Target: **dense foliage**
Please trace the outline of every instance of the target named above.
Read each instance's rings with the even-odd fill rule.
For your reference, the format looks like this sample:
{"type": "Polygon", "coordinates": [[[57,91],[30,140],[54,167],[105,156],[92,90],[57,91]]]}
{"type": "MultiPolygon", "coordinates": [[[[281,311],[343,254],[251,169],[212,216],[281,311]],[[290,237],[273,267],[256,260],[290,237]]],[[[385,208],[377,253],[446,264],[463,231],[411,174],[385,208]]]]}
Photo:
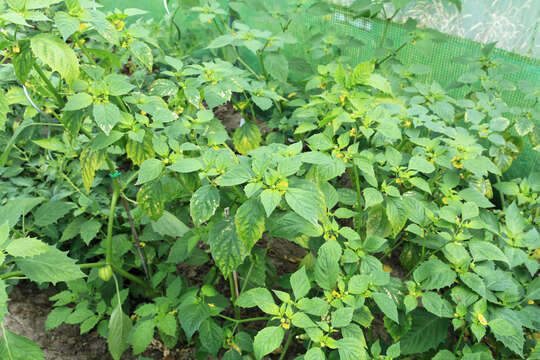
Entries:
{"type": "MultiPolygon", "coordinates": [[[[540,300],[539,172],[511,180],[504,175],[527,142],[538,149],[540,89],[530,84],[512,84],[504,76],[512,69],[489,56],[493,45],[485,47],[482,56],[458,59],[470,65],[470,71],[449,87],[421,81],[429,69],[422,65],[403,66],[395,57],[404,46],[426,47],[439,36],[407,22],[408,37],[403,44],[391,44],[383,37],[372,61],[351,65],[342,46],[363,40],[312,30],[310,43],[297,43],[293,30],[298,12],[328,18],[331,8],[321,1],[235,1],[227,7],[214,0],[183,8],[169,1],[170,14],[160,22],[144,20],[144,11],[129,9],[107,13],[88,0],[0,0],[0,131],[0,264],[0,313],[6,315],[9,287],[22,277],[41,284],[54,283],[58,292],[46,325],[49,330],[63,323],[80,324],[81,334],[95,329],[106,339],[114,360],[130,348],[136,355],[144,352],[155,337],[168,348],[194,346],[196,358],[245,359],[488,359],[539,358],[540,300]],[[285,239],[288,249],[303,249],[303,259],[286,258],[295,268],[292,274],[277,266],[270,255],[277,239],[285,239]],[[518,109],[504,102],[503,91],[522,91],[532,106],[518,109]],[[242,114],[241,126],[227,126],[215,115],[225,107],[242,114]]],[[[43,359],[38,345],[2,327],[1,359],[43,359]]],[[[351,10],[359,16],[392,20],[408,0],[357,1],[351,10]]]]}

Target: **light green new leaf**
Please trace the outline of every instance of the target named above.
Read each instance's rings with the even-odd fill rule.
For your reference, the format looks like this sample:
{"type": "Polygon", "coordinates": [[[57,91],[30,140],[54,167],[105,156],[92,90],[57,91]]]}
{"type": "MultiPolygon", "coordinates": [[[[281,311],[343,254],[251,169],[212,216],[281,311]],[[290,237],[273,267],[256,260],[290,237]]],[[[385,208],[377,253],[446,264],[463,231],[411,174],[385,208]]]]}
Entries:
{"type": "Polygon", "coordinates": [[[341,247],[337,241],[331,241],[322,245],[318,252],[318,256],[315,265],[315,280],[320,287],[326,290],[332,290],[334,287],[339,275],[340,271],[339,263],[342,253],[341,247]]]}
{"type": "Polygon", "coordinates": [[[224,219],[214,225],[210,231],[208,240],[212,256],[216,264],[223,274],[226,279],[232,271],[242,264],[245,258],[249,254],[249,250],[239,238],[237,234],[234,222],[232,218],[224,219]]]}
{"type": "Polygon", "coordinates": [[[164,166],[163,162],[157,159],[146,159],[141,165],[139,170],[138,177],[136,185],[140,185],[148,182],[158,178],[161,174],[164,166]]]}
{"type": "Polygon", "coordinates": [[[48,246],[48,250],[38,255],[26,258],[17,258],[15,261],[23,273],[31,280],[39,283],[48,282],[55,284],[58,282],[64,282],[79,279],[86,276],[75,263],[75,261],[67,256],[67,252],[63,252],[52,246],[48,246]]]}
{"type": "Polygon", "coordinates": [[[216,183],[220,186],[233,186],[242,184],[248,182],[252,177],[250,169],[244,166],[240,165],[235,165],[229,169],[226,173],[220,176],[216,179],[216,183]]]}
{"type": "Polygon", "coordinates": [[[49,34],[42,33],[34,36],[31,40],[31,47],[34,55],[53,70],[58,72],[70,85],[79,77],[79,64],[77,56],[74,50],[69,47],[66,43],[49,34]]]}
{"type": "Polygon", "coordinates": [[[425,290],[437,290],[444,287],[449,286],[453,283],[456,278],[456,274],[450,266],[437,259],[430,259],[423,263],[414,271],[413,276],[416,282],[421,284],[421,288],[425,290]]]}
{"type": "Polygon", "coordinates": [[[377,189],[369,187],[369,188],[364,189],[363,192],[365,203],[364,205],[366,209],[370,207],[374,206],[383,202],[383,200],[384,200],[382,195],[377,189]]]}
{"type": "Polygon", "coordinates": [[[311,288],[311,285],[304,266],[291,275],[290,279],[290,283],[296,300],[298,300],[306,296],[311,288]]]}
{"type": "Polygon", "coordinates": [[[214,186],[210,185],[204,185],[197,190],[192,196],[190,203],[190,214],[192,218],[195,225],[198,226],[210,219],[215,213],[220,203],[220,195],[218,190],[214,186]]]}
{"type": "Polygon", "coordinates": [[[258,332],[254,339],[253,347],[256,359],[261,360],[264,356],[269,354],[277,348],[279,347],[283,340],[284,334],[284,329],[280,326],[273,326],[271,327],[267,327],[258,332]]]}
{"type": "Polygon", "coordinates": [[[66,40],[79,29],[80,23],[79,19],[68,14],[68,13],[61,11],[57,11],[54,18],[55,24],[62,35],[64,41],[66,40]]]}
{"type": "Polygon", "coordinates": [[[249,199],[239,207],[234,217],[235,221],[236,229],[239,239],[243,242],[245,246],[249,251],[262,236],[265,229],[265,213],[263,207],[257,199],[249,199]]]}
{"type": "Polygon", "coordinates": [[[395,322],[399,323],[398,313],[397,311],[397,307],[395,303],[389,295],[382,293],[373,293],[372,296],[373,299],[381,311],[389,318],[395,322]]]}
{"type": "Polygon", "coordinates": [[[279,315],[279,308],[276,304],[270,292],[265,288],[257,287],[244,292],[240,296],[237,301],[237,305],[244,308],[249,308],[257,306],[264,312],[268,314],[275,315],[279,315]]]}
{"type": "Polygon", "coordinates": [[[119,360],[124,351],[129,347],[128,338],[132,325],[130,318],[125,314],[123,312],[121,304],[117,304],[111,315],[108,326],[108,335],[107,337],[108,349],[114,360],[119,360]]]}
{"type": "Polygon", "coordinates": [[[262,191],[260,195],[260,199],[263,206],[268,217],[271,215],[281,200],[282,196],[278,190],[271,189],[267,189],[263,191],[262,191]]]}
{"type": "Polygon", "coordinates": [[[30,340],[24,337],[14,333],[6,329],[4,334],[1,339],[0,348],[0,359],[13,360],[44,360],[44,356],[39,344],[37,344],[30,340]]]}
{"type": "Polygon", "coordinates": [[[419,156],[413,156],[409,161],[409,169],[419,171],[423,173],[429,174],[436,170],[433,164],[424,158],[419,156]]]}
{"type": "Polygon", "coordinates": [[[67,102],[64,108],[65,111],[74,111],[83,109],[91,105],[93,101],[92,96],[87,93],[78,93],[69,97],[67,102]]]}
{"type": "Polygon", "coordinates": [[[355,310],[351,307],[342,307],[344,308],[337,309],[332,315],[331,323],[333,328],[340,328],[345,327],[351,323],[354,311],[355,310]]]}
{"type": "Polygon", "coordinates": [[[136,355],[141,353],[146,350],[152,341],[154,337],[154,329],[155,327],[154,320],[147,320],[143,321],[138,321],[131,334],[130,338],[130,342],[133,347],[133,353],[136,355]]]}
{"type": "Polygon", "coordinates": [[[48,251],[48,245],[41,241],[37,239],[33,238],[18,238],[9,243],[5,250],[8,254],[17,257],[30,257],[41,254],[48,251]]]}
{"type": "Polygon", "coordinates": [[[162,216],[156,221],[151,221],[151,224],[154,231],[162,235],[177,238],[182,237],[185,233],[189,231],[189,227],[187,226],[173,214],[167,211],[164,211],[162,216]]]}
{"type": "Polygon", "coordinates": [[[181,173],[189,173],[197,171],[203,168],[203,164],[202,163],[199,159],[195,158],[184,158],[176,161],[170,166],[167,168],[169,169],[176,172],[181,173]]]}
{"type": "Polygon", "coordinates": [[[458,194],[460,197],[466,201],[476,203],[477,206],[481,208],[489,208],[494,206],[482,193],[475,189],[471,188],[466,188],[468,189],[461,190],[458,194]]]}
{"type": "Polygon", "coordinates": [[[365,84],[377,89],[387,94],[392,95],[393,95],[392,89],[390,84],[387,79],[380,75],[376,73],[372,73],[365,81],[365,84]]]}
{"type": "Polygon", "coordinates": [[[93,116],[94,120],[100,129],[108,136],[114,127],[121,119],[121,115],[120,111],[116,105],[111,103],[103,103],[101,104],[94,104],[93,109],[93,116]]]}

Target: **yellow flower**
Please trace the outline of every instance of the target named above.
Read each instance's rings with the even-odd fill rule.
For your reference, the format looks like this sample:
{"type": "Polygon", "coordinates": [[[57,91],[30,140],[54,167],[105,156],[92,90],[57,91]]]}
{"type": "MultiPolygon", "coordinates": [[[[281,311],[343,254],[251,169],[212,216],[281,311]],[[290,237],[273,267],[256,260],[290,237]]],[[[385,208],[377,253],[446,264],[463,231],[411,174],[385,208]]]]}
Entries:
{"type": "Polygon", "coordinates": [[[139,242],[139,244],[141,247],[145,247],[146,245],[146,243],[144,242],[139,242]]]}
{"type": "Polygon", "coordinates": [[[212,23],[212,19],[210,19],[209,18],[208,23],[212,23]]]}
{"type": "Polygon", "coordinates": [[[350,136],[352,137],[356,136],[356,132],[355,128],[352,128],[350,131],[350,136]]]}
{"type": "Polygon", "coordinates": [[[123,41],[125,42],[122,42],[121,47],[123,48],[127,48],[128,45],[127,42],[123,41]]]}
{"type": "Polygon", "coordinates": [[[78,31],[84,31],[87,27],[87,25],[83,23],[80,23],[79,28],[78,26],[78,31]]]}
{"type": "Polygon", "coordinates": [[[282,322],[282,327],[287,330],[290,328],[290,323],[288,322],[284,322],[283,324],[282,322]]]}
{"type": "Polygon", "coordinates": [[[393,269],[392,268],[391,266],[384,264],[383,267],[383,271],[386,272],[391,273],[393,269]]]}
{"type": "Polygon", "coordinates": [[[342,158],[345,156],[341,153],[337,153],[336,157],[337,156],[338,158],[342,158]]]}
{"type": "Polygon", "coordinates": [[[534,301],[533,300],[529,300],[528,303],[529,305],[533,305],[534,303],[534,301]]]}
{"type": "Polygon", "coordinates": [[[282,181],[277,184],[280,187],[288,188],[288,182],[286,181],[282,181]]]}
{"type": "Polygon", "coordinates": [[[296,92],[292,92],[286,97],[290,98],[296,95],[298,93],[296,92]]]}
{"type": "Polygon", "coordinates": [[[412,125],[411,121],[407,120],[404,125],[406,125],[404,126],[408,128],[412,125]]]}
{"type": "Polygon", "coordinates": [[[481,324],[485,326],[488,323],[486,319],[483,314],[478,314],[477,316],[478,320],[481,324]]]}
{"type": "Polygon", "coordinates": [[[115,26],[118,31],[122,31],[125,25],[125,23],[121,20],[116,20],[115,22],[115,26]]]}
{"type": "Polygon", "coordinates": [[[144,116],[148,114],[144,111],[142,110],[141,109],[140,114],[144,116]]]}
{"type": "Polygon", "coordinates": [[[18,53],[20,52],[20,48],[16,45],[12,48],[13,53],[18,53]]]}

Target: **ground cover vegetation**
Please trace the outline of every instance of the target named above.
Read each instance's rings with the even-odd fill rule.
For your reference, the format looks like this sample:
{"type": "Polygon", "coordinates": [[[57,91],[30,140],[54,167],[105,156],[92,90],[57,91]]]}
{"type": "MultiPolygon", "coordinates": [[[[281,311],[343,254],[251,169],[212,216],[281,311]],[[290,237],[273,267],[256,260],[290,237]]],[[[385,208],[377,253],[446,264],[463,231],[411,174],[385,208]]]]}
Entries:
{"type": "MultiPolygon", "coordinates": [[[[327,21],[332,8],[320,1],[255,1],[215,2],[167,3],[170,14],[160,21],[146,20],[143,10],[129,9],[107,12],[90,0],[0,0],[0,150],[0,315],[6,315],[9,289],[22,278],[58,289],[46,325],[50,330],[63,323],[80,324],[81,333],[96,331],[107,340],[112,357],[119,360],[124,352],[143,353],[155,338],[167,348],[192,348],[196,359],[499,359],[540,358],[538,335],[540,324],[539,232],[539,173],[523,174],[523,178],[506,178],[505,173],[527,142],[538,148],[539,84],[512,83],[503,76],[513,69],[490,56],[493,44],[486,46],[482,55],[456,59],[470,65],[470,70],[448,87],[420,80],[429,69],[422,65],[404,66],[395,57],[404,46],[417,46],[420,52],[441,37],[407,22],[408,38],[400,45],[382,38],[372,61],[352,64],[343,50],[345,44],[360,44],[363,39],[319,32],[314,26],[309,43],[298,43],[293,29],[298,13],[311,13],[327,21]],[[278,266],[272,255],[277,241],[304,254],[299,258],[286,257],[289,266],[278,266]],[[531,105],[523,109],[504,102],[504,91],[521,91],[531,105]],[[242,126],[231,127],[215,115],[224,107],[242,115],[242,126]]],[[[43,359],[39,345],[2,327],[1,359],[43,359]]],[[[408,0],[355,1],[353,17],[393,19],[408,0]]]]}

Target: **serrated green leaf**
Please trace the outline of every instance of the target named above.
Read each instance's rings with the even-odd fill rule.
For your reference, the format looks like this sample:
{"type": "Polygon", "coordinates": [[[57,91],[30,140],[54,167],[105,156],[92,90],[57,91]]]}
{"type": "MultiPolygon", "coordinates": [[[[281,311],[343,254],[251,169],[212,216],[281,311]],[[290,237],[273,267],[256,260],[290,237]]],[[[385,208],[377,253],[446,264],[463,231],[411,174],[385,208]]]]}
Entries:
{"type": "Polygon", "coordinates": [[[130,338],[130,342],[133,348],[133,353],[136,355],[141,353],[146,350],[152,341],[154,337],[154,331],[155,325],[153,320],[147,320],[145,321],[139,321],[133,329],[130,338]]]}
{"type": "Polygon", "coordinates": [[[57,11],[54,18],[55,24],[58,29],[63,37],[64,41],[66,40],[79,29],[80,23],[79,19],[68,14],[68,13],[61,11],[57,11]]]}
{"type": "Polygon", "coordinates": [[[142,41],[138,40],[134,40],[130,45],[130,50],[134,57],[142,63],[148,70],[148,71],[152,71],[153,63],[153,57],[151,48],[147,44],[142,41]]]}
{"type": "Polygon", "coordinates": [[[73,310],[72,308],[66,307],[57,307],[52,310],[47,317],[45,324],[46,331],[47,330],[51,330],[58,327],[59,326],[66,320],[73,310]]]}
{"type": "Polygon", "coordinates": [[[295,298],[297,301],[307,295],[310,289],[311,289],[311,285],[304,266],[302,267],[290,276],[290,282],[295,298]]]}
{"type": "Polygon", "coordinates": [[[146,159],[153,158],[155,154],[153,142],[152,132],[147,131],[144,136],[142,142],[135,141],[130,138],[127,141],[126,145],[126,149],[127,157],[132,161],[134,165],[140,166],[146,159]]]}
{"type": "Polygon", "coordinates": [[[295,188],[293,187],[289,188],[285,194],[286,203],[292,208],[292,210],[305,219],[313,224],[317,224],[319,214],[325,210],[324,201],[316,187],[317,186],[311,185],[312,189],[310,190],[303,188],[295,188]]]}
{"type": "Polygon", "coordinates": [[[395,303],[389,295],[382,293],[373,293],[372,296],[373,299],[381,311],[389,318],[395,322],[399,323],[398,313],[397,311],[397,307],[395,303]]]}
{"type": "Polygon", "coordinates": [[[237,233],[239,238],[244,244],[245,248],[249,251],[262,236],[265,229],[265,215],[263,207],[257,199],[249,199],[239,207],[234,218],[237,233]]]}
{"type": "Polygon", "coordinates": [[[363,190],[363,194],[364,198],[365,201],[364,206],[366,209],[381,203],[384,201],[382,194],[376,189],[370,187],[363,190]]]}
{"type": "Polygon", "coordinates": [[[346,337],[337,341],[338,352],[340,360],[368,360],[369,357],[366,351],[362,345],[361,342],[354,338],[350,337],[346,337]]]}
{"type": "Polygon", "coordinates": [[[164,214],[165,200],[163,194],[163,189],[162,184],[158,181],[152,181],[141,186],[137,194],[137,203],[144,211],[147,214],[149,218],[155,221],[159,219],[164,214]]]}
{"type": "Polygon", "coordinates": [[[0,346],[0,358],[8,360],[44,360],[43,350],[42,352],[39,345],[24,337],[5,329],[0,346]]]}
{"type": "Polygon", "coordinates": [[[144,161],[141,165],[139,170],[138,177],[136,185],[140,185],[148,182],[153,180],[157,178],[161,175],[164,166],[163,162],[157,159],[148,159],[144,161]]]}
{"type": "Polygon", "coordinates": [[[331,241],[322,245],[318,252],[318,256],[315,263],[315,280],[320,287],[326,290],[331,290],[334,288],[340,272],[339,261],[341,257],[342,251],[341,247],[337,241],[331,241]]]}
{"type": "Polygon", "coordinates": [[[129,347],[128,338],[132,325],[130,318],[125,314],[124,314],[120,303],[118,304],[113,311],[109,320],[107,342],[109,351],[114,360],[119,360],[124,351],[129,347]]]}
{"type": "Polygon", "coordinates": [[[121,119],[121,115],[120,111],[116,105],[111,103],[93,104],[93,116],[94,120],[100,129],[108,136],[114,127],[121,119]]]}
{"type": "Polygon", "coordinates": [[[152,227],[154,231],[162,235],[164,235],[177,238],[182,237],[185,233],[189,231],[189,227],[187,226],[173,214],[167,211],[164,211],[161,217],[155,221],[153,220],[151,221],[152,227]]]}
{"type": "Polygon", "coordinates": [[[444,287],[450,286],[456,278],[456,274],[450,266],[437,259],[430,259],[423,263],[414,271],[413,276],[416,282],[421,284],[421,288],[425,290],[437,290],[444,287]]]}
{"type": "Polygon", "coordinates": [[[199,159],[195,158],[184,158],[176,161],[170,166],[167,168],[169,169],[176,172],[181,173],[189,173],[197,171],[203,168],[203,164],[202,163],[199,159]]]}
{"type": "Polygon", "coordinates": [[[304,360],[326,360],[326,357],[323,351],[318,347],[312,347],[304,356],[304,360]]]}
{"type": "Polygon", "coordinates": [[[50,34],[41,33],[31,38],[31,47],[34,55],[53,70],[58,72],[70,85],[79,77],[79,63],[76,53],[66,44],[50,34]]]}
{"type": "Polygon", "coordinates": [[[245,258],[249,253],[249,249],[247,249],[245,245],[239,238],[237,234],[234,222],[232,218],[224,219],[214,225],[210,231],[208,240],[212,256],[216,264],[223,274],[226,279],[232,271],[242,264],[245,258]]]}
{"type": "Polygon", "coordinates": [[[233,142],[235,147],[238,152],[244,155],[249,151],[258,148],[260,144],[262,136],[258,126],[252,123],[247,122],[237,129],[234,133],[233,138],[233,142]]]}
{"type": "Polygon", "coordinates": [[[502,251],[496,246],[486,241],[472,241],[468,243],[472,256],[476,262],[487,260],[502,261],[508,263],[508,260],[502,251]]]}
{"type": "Polygon", "coordinates": [[[223,331],[221,327],[214,321],[210,319],[206,319],[201,325],[199,329],[200,339],[202,347],[212,355],[216,356],[218,352],[221,348],[223,340],[223,331]]]}
{"type": "Polygon", "coordinates": [[[89,193],[93,183],[95,177],[95,173],[101,166],[105,159],[105,151],[94,150],[89,146],[83,149],[80,156],[81,168],[81,173],[83,181],[83,185],[87,193],[89,193]]]}
{"type": "Polygon", "coordinates": [[[351,323],[354,311],[355,310],[351,307],[346,307],[338,309],[332,314],[332,316],[331,323],[333,328],[342,328],[347,326],[351,323]]]}
{"type": "Polygon", "coordinates": [[[79,279],[86,276],[75,263],[75,261],[67,256],[65,252],[63,252],[52,246],[48,246],[49,248],[47,251],[35,256],[26,258],[17,258],[15,261],[23,273],[31,280],[39,283],[48,282],[55,284],[58,282],[64,282],[79,279]]]}
{"type": "Polygon", "coordinates": [[[38,239],[26,237],[24,238],[13,239],[5,249],[5,250],[9,255],[17,257],[30,257],[41,254],[48,251],[48,245],[38,239]]]}
{"type": "Polygon", "coordinates": [[[200,327],[203,322],[210,317],[210,309],[208,305],[202,302],[188,303],[190,302],[183,302],[178,308],[178,317],[181,325],[189,341],[193,335],[200,327]]]}
{"type": "Polygon", "coordinates": [[[91,105],[93,101],[92,96],[86,93],[78,93],[69,97],[67,102],[64,108],[64,111],[74,111],[83,109],[91,105]]]}
{"type": "Polygon", "coordinates": [[[409,161],[409,169],[414,170],[416,170],[426,174],[429,174],[436,170],[433,164],[424,158],[419,156],[413,156],[409,161]]]}
{"type": "Polygon", "coordinates": [[[444,299],[438,294],[434,292],[425,292],[422,296],[422,304],[426,310],[435,315],[439,317],[448,318],[452,318],[454,313],[451,305],[448,301],[444,299]]]}
{"type": "Polygon", "coordinates": [[[264,57],[264,62],[266,69],[271,76],[278,80],[282,82],[286,82],[288,77],[289,69],[289,64],[287,58],[283,54],[273,53],[269,53],[264,57]]]}
{"type": "Polygon", "coordinates": [[[259,331],[255,337],[253,345],[255,356],[257,360],[261,360],[264,356],[270,353],[280,346],[284,336],[284,329],[280,326],[270,326],[272,327],[267,327],[259,331]]]}
{"type": "Polygon", "coordinates": [[[220,203],[220,195],[218,190],[214,186],[210,185],[204,185],[197,190],[192,196],[190,203],[190,213],[194,223],[196,226],[200,225],[210,219],[215,213],[220,203]]]}
{"type": "Polygon", "coordinates": [[[268,314],[275,315],[279,315],[279,307],[275,303],[273,298],[270,292],[265,288],[257,287],[244,292],[240,296],[237,301],[237,305],[245,308],[249,308],[257,306],[264,312],[268,314]]]}
{"type": "Polygon", "coordinates": [[[57,222],[61,218],[70,212],[75,206],[74,204],[63,201],[55,200],[57,201],[49,201],[41,205],[34,213],[35,223],[37,226],[44,227],[52,224],[57,222]]]}
{"type": "Polygon", "coordinates": [[[99,231],[102,225],[101,222],[95,219],[92,219],[85,222],[81,225],[80,232],[81,237],[85,244],[88,246],[93,239],[95,238],[99,231]]]}
{"type": "Polygon", "coordinates": [[[421,309],[416,309],[410,313],[413,320],[411,330],[400,340],[401,352],[402,355],[408,355],[412,354],[423,353],[438,346],[443,342],[446,337],[449,325],[449,321],[446,319],[437,317],[421,309]],[[429,333],[429,337],[425,335],[429,333]]]}

